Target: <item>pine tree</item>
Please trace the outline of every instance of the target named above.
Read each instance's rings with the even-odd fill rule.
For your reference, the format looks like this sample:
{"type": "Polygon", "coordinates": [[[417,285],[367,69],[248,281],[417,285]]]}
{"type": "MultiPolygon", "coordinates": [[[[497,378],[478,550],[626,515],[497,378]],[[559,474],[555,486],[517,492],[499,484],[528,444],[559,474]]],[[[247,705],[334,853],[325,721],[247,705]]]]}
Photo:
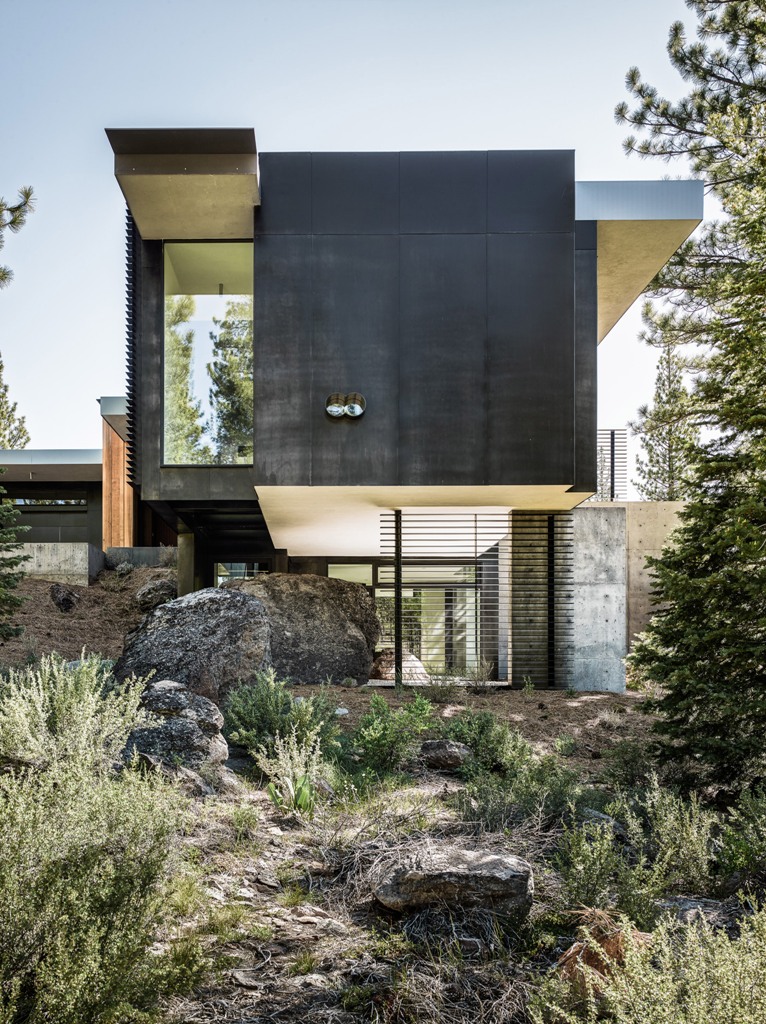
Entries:
{"type": "Polygon", "coordinates": [[[22,449],[26,447],[30,439],[26,426],[24,417],[17,416],[17,403],[10,403],[8,395],[8,386],[4,380],[4,364],[0,355],[0,449],[22,449]]]}
{"type": "MultiPolygon", "coordinates": [[[[0,197],[0,250],[2,250],[5,241],[3,233],[7,230],[13,233],[18,232],[25,223],[28,215],[34,208],[34,200],[33,189],[27,186],[18,190],[18,202],[12,204],[8,203],[4,198],[0,197]]],[[[0,288],[7,286],[12,279],[13,275],[9,267],[0,265],[0,288]]]]}
{"type": "Polygon", "coordinates": [[[251,461],[253,438],[253,353],[252,298],[244,297],[228,302],[224,319],[213,319],[217,331],[210,334],[213,345],[213,360],[207,367],[211,383],[210,404],[215,413],[211,433],[214,444],[216,462],[227,464],[251,461]]]}
{"type": "MultiPolygon", "coordinates": [[[[673,322],[674,333],[704,344],[709,351],[690,397],[700,420],[713,428],[707,440],[694,446],[688,500],[671,546],[651,562],[660,609],[629,660],[640,673],[664,687],[661,695],[649,704],[658,714],[663,758],[686,761],[703,779],[733,790],[766,779],[766,514],[766,103],[747,102],[741,110],[731,104],[724,113],[707,111],[705,125],[706,135],[717,140],[712,178],[729,221],[721,236],[725,241],[709,281],[686,297],[686,309],[673,322]]],[[[695,274],[688,252],[681,256],[681,277],[695,274]]],[[[759,30],[760,63],[766,55],[766,35],[759,30]]],[[[753,7],[749,4],[730,4],[717,7],[753,7]]]]}
{"type": "Polygon", "coordinates": [[[213,460],[209,447],[203,443],[205,429],[202,420],[201,403],[193,398],[192,379],[192,362],[194,342],[194,329],[182,330],[183,326],[191,321],[195,313],[195,304],[192,296],[167,296],[165,305],[164,434],[164,461],[171,464],[192,464],[209,463],[213,460]]]}
{"type": "MultiPolygon", "coordinates": [[[[685,478],[688,472],[694,445],[699,436],[699,429],[694,417],[684,377],[685,362],[675,347],[660,330],[657,343],[661,348],[652,403],[638,409],[638,419],[629,424],[633,434],[639,437],[643,453],[639,458],[637,467],[638,479],[634,482],[641,498],[652,501],[677,501],[683,499],[686,489],[685,478]]],[[[658,328],[651,307],[643,312],[649,332],[658,328]]]]}
{"type": "MultiPolygon", "coordinates": [[[[3,497],[7,492],[0,486],[0,642],[21,634],[21,627],[11,625],[9,620],[24,601],[15,591],[24,574],[21,567],[29,556],[23,553],[18,537],[21,532],[25,532],[29,528],[18,525],[19,512],[15,505],[3,497]]],[[[0,468],[0,474],[6,471],[0,468]]]]}

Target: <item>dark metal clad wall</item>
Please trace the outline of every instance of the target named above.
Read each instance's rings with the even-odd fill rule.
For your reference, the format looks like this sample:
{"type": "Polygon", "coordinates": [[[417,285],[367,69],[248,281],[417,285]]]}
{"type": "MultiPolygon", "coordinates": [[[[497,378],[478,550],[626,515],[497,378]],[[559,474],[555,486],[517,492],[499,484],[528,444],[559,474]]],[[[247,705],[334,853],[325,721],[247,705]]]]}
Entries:
{"type": "Polygon", "coordinates": [[[137,335],[140,327],[139,310],[139,281],[138,254],[139,236],[129,209],[126,213],[126,392],[127,414],[127,451],[126,455],[128,478],[131,484],[137,485],[141,478],[140,455],[140,418],[137,405],[140,375],[140,348],[137,335]]]}
{"type": "Polygon", "coordinates": [[[595,436],[597,421],[597,224],[593,222],[577,222],[576,226],[575,259],[575,491],[590,491],[596,479],[596,449],[591,440],[595,436]]]}
{"type": "Polygon", "coordinates": [[[575,435],[590,428],[589,413],[575,408],[579,374],[589,372],[586,358],[575,363],[574,175],[571,151],[504,153],[261,154],[261,205],[255,219],[255,484],[386,485],[572,484],[575,480],[575,447],[594,451],[594,435],[582,441],[575,435]],[[323,411],[328,394],[353,391],[364,393],[368,408],[361,420],[330,420],[323,411]]]}

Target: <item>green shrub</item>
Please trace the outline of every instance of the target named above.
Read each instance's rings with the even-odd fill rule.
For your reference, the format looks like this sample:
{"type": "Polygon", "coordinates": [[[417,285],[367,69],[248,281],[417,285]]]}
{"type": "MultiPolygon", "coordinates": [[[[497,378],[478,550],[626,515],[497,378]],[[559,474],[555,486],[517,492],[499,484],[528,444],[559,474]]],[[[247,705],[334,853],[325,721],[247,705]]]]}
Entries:
{"type": "Polygon", "coordinates": [[[418,694],[410,701],[393,712],[385,699],[377,693],[371,697],[369,710],[362,718],[352,740],[353,746],[359,754],[361,767],[370,769],[381,774],[394,771],[402,765],[410,755],[416,738],[433,725],[433,709],[431,703],[418,694]]]}
{"type": "Polygon", "coordinates": [[[737,804],[730,812],[728,820],[722,830],[721,841],[720,866],[723,873],[743,872],[749,876],[762,878],[766,870],[766,791],[759,789],[752,792],[744,790],[737,804]]]}
{"type": "Polygon", "coordinates": [[[337,736],[339,731],[335,715],[336,705],[323,686],[316,695],[298,701],[290,694],[288,682],[277,678],[274,668],[258,671],[254,683],[240,685],[230,693],[224,708],[224,731],[227,738],[253,752],[263,747],[268,755],[273,754],[275,741],[278,736],[287,737],[294,728],[299,740],[303,740],[313,729],[318,728],[322,750],[326,756],[331,756],[338,749],[337,736]]]}
{"type": "Polygon", "coordinates": [[[474,758],[467,768],[469,772],[481,770],[500,773],[507,777],[516,775],[528,765],[534,757],[532,747],[518,732],[496,718],[492,712],[467,710],[451,719],[444,725],[443,733],[446,738],[466,744],[473,752],[474,758]]]}
{"type": "Polygon", "coordinates": [[[166,786],[127,769],[117,776],[104,773],[85,774],[59,765],[46,772],[0,776],[0,1020],[4,1024],[112,1024],[154,1020],[157,1001],[163,996],[191,986],[197,979],[203,962],[194,939],[173,940],[167,900],[172,852],[182,809],[178,796],[166,786]],[[164,953],[152,948],[157,938],[164,939],[164,953]]]}
{"type": "Polygon", "coordinates": [[[506,778],[487,772],[474,775],[464,790],[456,796],[457,810],[466,821],[477,822],[490,831],[500,831],[510,828],[524,818],[535,817],[543,827],[549,827],[564,817],[572,806],[582,800],[583,790],[577,780],[577,773],[563,766],[553,755],[537,759],[533,755],[530,761],[523,763],[514,777],[506,778]]]}
{"type": "Polygon", "coordinates": [[[566,826],[560,842],[558,850],[553,862],[562,877],[562,898],[565,906],[572,908],[580,906],[592,908],[607,908],[613,904],[616,877],[619,869],[620,857],[615,847],[613,829],[608,823],[588,823],[582,825],[566,826]]]}
{"type": "Polygon", "coordinates": [[[111,674],[111,664],[96,656],[87,657],[71,668],[59,655],[44,656],[36,667],[10,671],[0,683],[0,762],[14,766],[26,766],[40,769],[50,765],[65,762],[76,764],[83,770],[109,768],[119,757],[133,728],[147,720],[139,705],[144,683],[131,678],[121,685],[115,683],[111,674]]]}
{"type": "MultiPolygon", "coordinates": [[[[690,926],[679,934],[662,925],[654,932],[649,946],[631,941],[628,933],[624,968],[612,963],[606,977],[585,969],[591,993],[584,998],[561,979],[552,976],[544,981],[530,1002],[530,1017],[535,1024],[593,1024],[605,1018],[615,1024],[759,1024],[766,1020],[766,911],[761,910],[751,918],[744,920],[738,937],[730,938],[724,930],[715,932],[705,925],[690,926]]],[[[594,951],[603,958],[603,953],[594,946],[594,951]]]]}
{"type": "Polygon", "coordinates": [[[720,830],[720,818],[715,812],[704,807],[696,794],[687,799],[672,791],[659,785],[656,776],[651,776],[647,788],[634,798],[620,797],[608,810],[622,822],[627,831],[629,842],[639,857],[643,857],[664,879],[663,888],[667,892],[706,894],[715,886],[714,872],[718,845],[717,835],[720,830]]]}
{"type": "Polygon", "coordinates": [[[647,765],[650,755],[645,744],[635,740],[627,739],[618,742],[604,753],[604,763],[603,776],[606,783],[615,788],[626,789],[636,788],[645,782],[647,773],[647,765]]]}

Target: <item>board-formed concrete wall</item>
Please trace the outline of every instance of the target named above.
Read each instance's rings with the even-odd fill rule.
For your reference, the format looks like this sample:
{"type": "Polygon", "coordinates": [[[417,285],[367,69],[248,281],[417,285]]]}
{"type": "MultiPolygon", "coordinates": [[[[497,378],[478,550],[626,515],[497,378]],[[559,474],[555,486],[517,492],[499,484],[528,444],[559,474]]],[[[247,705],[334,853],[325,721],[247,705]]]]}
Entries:
{"type": "Polygon", "coordinates": [[[626,652],[627,551],[626,507],[615,504],[584,506],[573,511],[573,607],[575,648],[573,661],[572,686],[578,690],[623,691],[625,686],[625,671],[623,662],[626,652]]]}
{"type": "Polygon", "coordinates": [[[655,609],[651,598],[652,580],[650,572],[646,565],[646,556],[659,556],[677,522],[678,512],[684,507],[682,502],[630,502],[625,505],[627,516],[627,586],[628,590],[627,609],[627,644],[629,650],[636,635],[646,629],[655,609]]]}
{"type": "Polygon", "coordinates": [[[86,586],[104,567],[103,551],[91,544],[80,542],[42,543],[21,544],[22,552],[30,557],[23,565],[23,570],[28,576],[56,582],[86,586]]]}

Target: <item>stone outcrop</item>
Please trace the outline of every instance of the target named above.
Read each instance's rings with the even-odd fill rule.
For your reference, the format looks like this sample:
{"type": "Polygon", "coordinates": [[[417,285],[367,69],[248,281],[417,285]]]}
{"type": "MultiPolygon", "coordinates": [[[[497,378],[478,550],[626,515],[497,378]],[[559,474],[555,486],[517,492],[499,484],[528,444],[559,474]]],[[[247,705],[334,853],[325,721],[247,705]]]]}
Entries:
{"type": "Polygon", "coordinates": [[[126,638],[123,653],[113,669],[118,682],[133,674],[144,678],[154,671],[156,678],[174,680],[185,685],[193,692],[220,704],[230,690],[242,682],[251,681],[259,669],[269,667],[271,663],[270,628],[264,603],[251,594],[231,589],[209,588],[175,599],[152,610],[126,638]]]}
{"type": "Polygon", "coordinates": [[[169,578],[159,578],[151,580],[139,588],[134,595],[135,602],[142,611],[148,612],[177,597],[177,588],[175,582],[169,578]]]}
{"type": "Polygon", "coordinates": [[[349,678],[365,683],[369,679],[380,628],[372,598],[363,585],[309,574],[263,574],[252,579],[229,581],[223,589],[250,595],[263,603],[271,628],[271,658],[278,676],[299,683],[320,683],[330,678],[337,683],[349,678]]]}
{"type": "Polygon", "coordinates": [[[206,698],[192,692],[182,683],[166,679],[150,681],[142,697],[142,705],[152,716],[152,722],[133,731],[128,742],[128,754],[135,750],[142,754],[151,755],[171,764],[179,764],[195,770],[205,764],[222,764],[228,757],[228,746],[222,735],[223,715],[215,704],[206,698]]]}
{"type": "Polygon", "coordinates": [[[413,911],[432,905],[445,905],[463,908],[475,906],[493,907],[519,919],[525,918],[531,908],[534,891],[533,873],[529,863],[517,857],[492,851],[470,850],[448,845],[424,849],[383,866],[374,890],[375,899],[390,909],[398,911],[413,911]]]}
{"type": "Polygon", "coordinates": [[[428,740],[422,743],[420,754],[426,767],[438,770],[453,770],[459,768],[472,758],[473,754],[470,748],[466,745],[452,740],[442,739],[440,740],[428,740]]]}
{"type": "MultiPolygon", "coordinates": [[[[402,676],[403,682],[411,684],[429,685],[431,681],[430,677],[421,661],[412,652],[404,651],[402,659],[402,676]]],[[[388,648],[380,652],[374,662],[370,675],[370,679],[395,682],[395,650],[388,648]]]]}

